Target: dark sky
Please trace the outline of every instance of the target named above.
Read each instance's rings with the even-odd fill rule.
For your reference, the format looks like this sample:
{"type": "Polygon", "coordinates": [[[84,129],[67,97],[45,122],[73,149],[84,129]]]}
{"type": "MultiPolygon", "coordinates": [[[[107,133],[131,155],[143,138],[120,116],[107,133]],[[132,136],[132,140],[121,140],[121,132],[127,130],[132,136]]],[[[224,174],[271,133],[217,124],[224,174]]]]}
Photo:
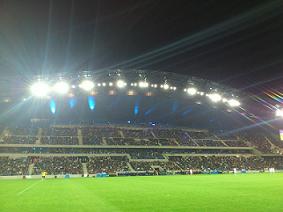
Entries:
{"type": "Polygon", "coordinates": [[[237,88],[269,89],[269,86],[276,86],[276,89],[282,89],[283,65],[283,1],[227,0],[145,0],[141,1],[119,0],[102,0],[98,1],[76,0],[0,0],[0,72],[2,79],[9,75],[14,74],[25,76],[32,74],[63,72],[74,72],[80,69],[101,70],[108,68],[131,68],[157,70],[173,72],[196,76],[224,83],[237,88]]]}

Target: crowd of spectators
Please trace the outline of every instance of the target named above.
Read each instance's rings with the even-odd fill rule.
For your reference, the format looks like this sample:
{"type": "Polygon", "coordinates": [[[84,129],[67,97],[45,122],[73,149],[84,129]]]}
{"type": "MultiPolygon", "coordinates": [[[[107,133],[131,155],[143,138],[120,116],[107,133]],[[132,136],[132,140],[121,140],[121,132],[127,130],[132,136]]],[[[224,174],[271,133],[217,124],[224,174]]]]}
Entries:
{"type": "Polygon", "coordinates": [[[86,163],[88,174],[94,174],[102,172],[111,173],[132,171],[131,168],[135,171],[152,171],[161,170],[173,171],[196,170],[205,171],[209,170],[232,171],[235,169],[240,170],[262,170],[272,168],[283,170],[283,156],[267,156],[261,157],[251,156],[247,157],[243,156],[169,156],[167,160],[152,161],[150,160],[130,160],[125,156],[109,156],[84,157],[85,160],[82,161],[82,157],[26,157],[20,158],[0,157],[0,176],[23,175],[27,175],[29,171],[29,166],[33,163],[33,170],[31,174],[40,175],[42,171],[46,171],[50,175],[79,174],[83,174],[83,168],[82,163],[86,163]]]}
{"type": "Polygon", "coordinates": [[[127,162],[128,161],[127,157],[111,156],[112,157],[109,156],[105,157],[90,157],[88,162],[87,165],[88,173],[91,174],[102,173],[100,172],[113,173],[127,171],[129,171],[129,168],[127,162]]]}
{"type": "Polygon", "coordinates": [[[135,171],[154,171],[159,169],[160,168],[164,170],[171,170],[176,171],[174,170],[179,170],[179,168],[174,162],[170,161],[166,162],[158,161],[133,161],[130,163],[132,167],[135,171]]]}
{"type": "Polygon", "coordinates": [[[259,157],[251,156],[253,157],[221,156],[202,156],[180,157],[173,157],[168,158],[171,159],[169,160],[175,162],[182,170],[191,169],[206,170],[210,169],[212,170],[216,169],[224,171],[230,171],[234,169],[234,168],[238,169],[255,170],[261,170],[266,168],[270,168],[283,169],[283,157],[259,157]]]}
{"type": "Polygon", "coordinates": [[[28,136],[36,136],[38,131],[38,128],[30,127],[26,128],[20,127],[16,127],[14,128],[6,128],[6,130],[5,130],[7,134],[12,135],[26,136],[30,135],[28,136]]]}
{"type": "Polygon", "coordinates": [[[239,140],[225,140],[221,141],[225,144],[227,145],[225,146],[234,147],[248,147],[248,146],[247,142],[237,139],[239,140]]]}
{"type": "Polygon", "coordinates": [[[42,171],[46,171],[49,175],[70,174],[83,174],[82,165],[79,158],[77,157],[39,157],[37,158],[32,158],[32,160],[34,164],[33,173],[39,175],[42,171]]]}
{"type": "Polygon", "coordinates": [[[71,128],[57,127],[52,127],[48,128],[44,128],[42,131],[42,135],[45,136],[59,136],[57,137],[62,136],[77,136],[77,128],[73,128],[69,127],[71,128]]]}
{"type": "MultiPolygon", "coordinates": [[[[146,128],[144,129],[140,128],[136,129],[130,128],[129,129],[123,128],[117,128],[113,127],[106,128],[94,128],[88,127],[82,128],[84,144],[93,145],[128,145],[161,146],[202,146],[225,147],[246,147],[250,144],[238,137],[231,135],[231,139],[229,139],[229,136],[217,136],[210,133],[206,131],[188,131],[180,129],[173,129],[151,128],[153,129],[146,128]],[[103,137],[105,142],[103,144],[103,137]]],[[[258,150],[267,149],[262,147],[258,150]]],[[[249,140],[253,140],[252,136],[249,140]]],[[[256,144],[255,147],[259,147],[256,144]]],[[[259,143],[262,141],[258,141],[259,143]]]]}
{"type": "MultiPolygon", "coordinates": [[[[123,127],[108,126],[100,127],[89,127],[57,127],[53,126],[48,128],[43,128],[40,141],[42,144],[73,145],[79,145],[79,139],[78,130],[81,130],[82,143],[86,145],[122,145],[129,146],[133,145],[138,146],[140,145],[145,146],[193,146],[232,147],[246,147],[250,146],[254,147],[263,153],[278,153],[278,149],[282,148],[283,144],[279,140],[271,136],[269,142],[267,139],[265,134],[260,132],[243,132],[226,135],[214,135],[207,131],[197,131],[180,129],[158,128],[137,128],[131,127],[127,128],[123,127]]],[[[38,128],[8,128],[2,132],[6,132],[0,138],[0,144],[34,144],[38,138],[38,128]]]]}
{"type": "Polygon", "coordinates": [[[149,149],[145,150],[137,151],[131,151],[130,153],[130,157],[133,159],[164,159],[164,157],[161,152],[155,150],[149,149]]]}
{"type": "Polygon", "coordinates": [[[153,133],[152,135],[152,130],[151,130],[147,128],[141,129],[143,128],[139,129],[134,129],[120,128],[120,130],[122,133],[124,137],[131,138],[137,138],[141,139],[146,138],[154,138],[153,133]]]}
{"type": "Polygon", "coordinates": [[[54,145],[78,145],[78,137],[76,136],[43,136],[41,139],[41,143],[43,144],[54,145]]]}
{"type": "Polygon", "coordinates": [[[283,141],[280,140],[280,136],[276,134],[271,134],[273,135],[268,136],[268,139],[275,145],[280,148],[283,148],[283,141]]]}
{"type": "Polygon", "coordinates": [[[83,144],[88,145],[103,145],[103,137],[118,137],[119,135],[118,130],[114,128],[105,128],[99,127],[101,128],[86,127],[82,127],[84,128],[81,128],[83,139],[83,144]]]}
{"type": "Polygon", "coordinates": [[[204,139],[200,139],[202,140],[198,140],[194,141],[196,142],[198,146],[210,146],[219,147],[223,147],[226,145],[220,140],[216,140],[204,139]]]}
{"type": "Polygon", "coordinates": [[[159,161],[131,161],[131,166],[137,171],[152,171],[157,168],[160,168],[164,170],[169,170],[173,171],[182,170],[190,170],[190,169],[194,170],[205,171],[210,170],[229,171],[233,171],[234,169],[241,170],[262,170],[272,168],[279,169],[283,170],[283,157],[254,157],[256,156],[248,157],[226,156],[189,156],[185,157],[177,156],[170,156],[169,161],[165,162],[159,161]]]}
{"type": "Polygon", "coordinates": [[[0,139],[0,144],[35,144],[35,143],[37,139],[37,137],[33,136],[21,136],[11,135],[7,135],[9,136],[4,136],[1,138],[0,139]]]}
{"type": "Polygon", "coordinates": [[[40,147],[42,146],[34,147],[0,147],[0,153],[7,153],[11,154],[20,153],[29,154],[27,153],[40,154],[73,154],[71,155],[80,154],[125,154],[136,155],[138,152],[141,157],[144,155],[148,155],[148,152],[152,151],[156,153],[156,155],[171,154],[208,154],[210,155],[215,154],[219,155],[228,154],[242,154],[249,155],[253,154],[253,149],[208,149],[204,148],[200,149],[190,149],[192,148],[185,149],[181,148],[177,149],[171,148],[131,148],[127,147],[123,148],[119,147],[119,148],[114,147],[108,148],[100,148],[94,147],[96,148],[87,147],[89,148],[73,147],[52,147],[51,145],[47,147],[40,147]]]}
{"type": "Polygon", "coordinates": [[[238,134],[238,137],[242,140],[246,142],[249,146],[252,146],[259,150],[260,152],[265,153],[273,153],[272,145],[270,144],[266,138],[266,136],[262,133],[257,132],[257,133],[242,132],[238,134]]]}
{"type": "Polygon", "coordinates": [[[28,174],[29,161],[28,158],[16,158],[4,157],[0,157],[0,175],[3,176],[21,175],[25,175],[28,174]]]}
{"type": "Polygon", "coordinates": [[[132,146],[130,145],[139,146],[139,145],[146,146],[158,146],[160,145],[158,141],[158,139],[147,139],[131,138],[127,138],[115,137],[113,138],[106,138],[106,144],[109,145],[123,145],[132,146]]]}
{"type": "Polygon", "coordinates": [[[20,146],[4,145],[0,146],[0,153],[13,154],[19,153],[26,154],[32,153],[43,155],[39,157],[12,158],[10,157],[0,157],[0,175],[26,175],[30,164],[34,164],[33,174],[40,174],[43,170],[55,175],[62,174],[83,174],[82,162],[80,158],[83,154],[87,159],[86,163],[89,174],[94,174],[98,172],[105,172],[112,173],[124,171],[128,171],[132,168],[136,171],[154,171],[160,168],[166,170],[186,170],[190,169],[199,170],[211,170],[216,169],[224,171],[232,170],[233,168],[250,170],[255,169],[257,170],[267,168],[283,169],[283,156],[273,156],[278,155],[283,145],[279,140],[274,137],[269,137],[262,132],[244,132],[226,135],[214,135],[206,131],[197,131],[180,129],[119,127],[111,126],[98,127],[93,126],[69,127],[51,127],[42,129],[41,134],[37,128],[8,128],[3,129],[0,139],[0,144],[30,144],[30,146],[20,146]],[[274,154],[269,156],[256,157],[252,148],[239,148],[242,147],[254,147],[262,153],[274,154]],[[47,154],[68,154],[68,156],[51,156],[47,154]],[[81,141],[85,145],[93,145],[93,147],[83,146],[78,145],[81,141]],[[41,146],[33,145],[35,143],[49,146],[41,146]],[[62,147],[54,147],[54,145],[66,145],[62,147]],[[107,148],[100,145],[112,145],[107,148]],[[230,149],[227,147],[240,147],[230,149]],[[67,145],[77,145],[72,147],[67,145]]]}

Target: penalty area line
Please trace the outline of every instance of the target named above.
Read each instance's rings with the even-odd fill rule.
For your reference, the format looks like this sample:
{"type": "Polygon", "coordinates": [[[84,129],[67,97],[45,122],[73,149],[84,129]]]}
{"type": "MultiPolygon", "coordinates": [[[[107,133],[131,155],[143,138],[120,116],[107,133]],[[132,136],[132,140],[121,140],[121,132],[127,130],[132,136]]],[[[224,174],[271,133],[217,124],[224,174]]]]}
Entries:
{"type": "Polygon", "coordinates": [[[17,196],[19,196],[23,194],[25,192],[29,190],[41,182],[43,182],[41,180],[39,181],[34,183],[21,191],[17,193],[17,196]]]}

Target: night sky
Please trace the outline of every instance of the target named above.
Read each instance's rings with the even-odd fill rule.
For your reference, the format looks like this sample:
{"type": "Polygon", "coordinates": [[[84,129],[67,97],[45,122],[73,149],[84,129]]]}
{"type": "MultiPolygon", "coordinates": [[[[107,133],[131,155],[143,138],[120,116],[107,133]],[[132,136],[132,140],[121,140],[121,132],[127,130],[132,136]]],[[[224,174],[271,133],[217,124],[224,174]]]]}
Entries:
{"type": "Polygon", "coordinates": [[[236,88],[261,93],[272,88],[282,92],[283,63],[283,1],[228,0],[175,0],[145,0],[141,1],[117,0],[90,1],[84,0],[19,0],[0,0],[0,70],[2,81],[6,76],[15,75],[28,76],[41,73],[76,72],[80,70],[106,71],[108,68],[147,69],[173,72],[196,76],[226,84],[236,88]]]}

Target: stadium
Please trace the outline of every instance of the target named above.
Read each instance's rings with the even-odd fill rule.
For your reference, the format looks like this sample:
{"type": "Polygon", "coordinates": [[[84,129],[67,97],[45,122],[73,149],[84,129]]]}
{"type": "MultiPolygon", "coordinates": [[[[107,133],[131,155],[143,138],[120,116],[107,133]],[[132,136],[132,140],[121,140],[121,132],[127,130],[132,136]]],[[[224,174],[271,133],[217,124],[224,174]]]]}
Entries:
{"type": "MultiPolygon", "coordinates": [[[[41,186],[45,187],[60,183],[65,184],[58,178],[76,178],[74,182],[92,184],[91,178],[97,179],[101,178],[115,187],[116,179],[111,177],[133,176],[136,181],[129,178],[129,182],[147,184],[148,179],[164,182],[163,186],[172,181],[184,181],[186,175],[212,175],[229,174],[222,179],[212,178],[210,182],[220,183],[224,180],[232,180],[227,176],[248,174],[247,178],[253,178],[252,173],[274,173],[283,170],[283,156],[282,145],[277,134],[263,131],[257,127],[245,130],[234,130],[249,123],[241,115],[245,110],[245,104],[240,101],[246,94],[233,89],[209,81],[187,76],[160,72],[111,70],[106,73],[82,72],[75,76],[61,74],[52,78],[45,76],[38,76],[27,88],[16,91],[17,95],[2,103],[8,108],[14,108],[12,112],[3,110],[5,126],[1,130],[0,150],[1,154],[0,174],[2,179],[26,179],[22,181],[9,181],[8,185],[18,182],[20,187],[27,183],[27,188],[16,194],[21,195],[25,193],[33,195],[41,186]],[[165,176],[160,179],[158,177],[151,179],[150,176],[165,176]],[[46,182],[37,181],[44,176],[46,182]],[[137,178],[137,176],[148,176],[148,178],[137,178]],[[11,123],[6,120],[18,120],[11,123]]],[[[267,176],[262,174],[259,180],[266,177],[276,180],[282,175],[267,176]]],[[[118,178],[118,184],[128,183],[128,178],[118,178]]],[[[125,210],[136,210],[133,206],[125,210]]],[[[0,181],[5,188],[6,181],[0,181]]],[[[101,210],[107,209],[102,204],[101,210]]],[[[192,178],[198,181],[203,178],[192,178]]],[[[100,184],[98,180],[93,184],[100,184]]]]}
{"type": "Polygon", "coordinates": [[[282,72],[282,44],[274,41],[282,38],[282,18],[281,1],[275,0],[260,4],[255,1],[224,2],[208,1],[204,3],[189,1],[179,4],[162,2],[154,3],[149,1],[120,3],[65,1],[41,1],[42,5],[31,0],[21,3],[0,1],[0,37],[3,41],[0,45],[0,212],[69,211],[245,211],[282,211],[283,189],[283,136],[282,119],[283,115],[282,72]]]}

